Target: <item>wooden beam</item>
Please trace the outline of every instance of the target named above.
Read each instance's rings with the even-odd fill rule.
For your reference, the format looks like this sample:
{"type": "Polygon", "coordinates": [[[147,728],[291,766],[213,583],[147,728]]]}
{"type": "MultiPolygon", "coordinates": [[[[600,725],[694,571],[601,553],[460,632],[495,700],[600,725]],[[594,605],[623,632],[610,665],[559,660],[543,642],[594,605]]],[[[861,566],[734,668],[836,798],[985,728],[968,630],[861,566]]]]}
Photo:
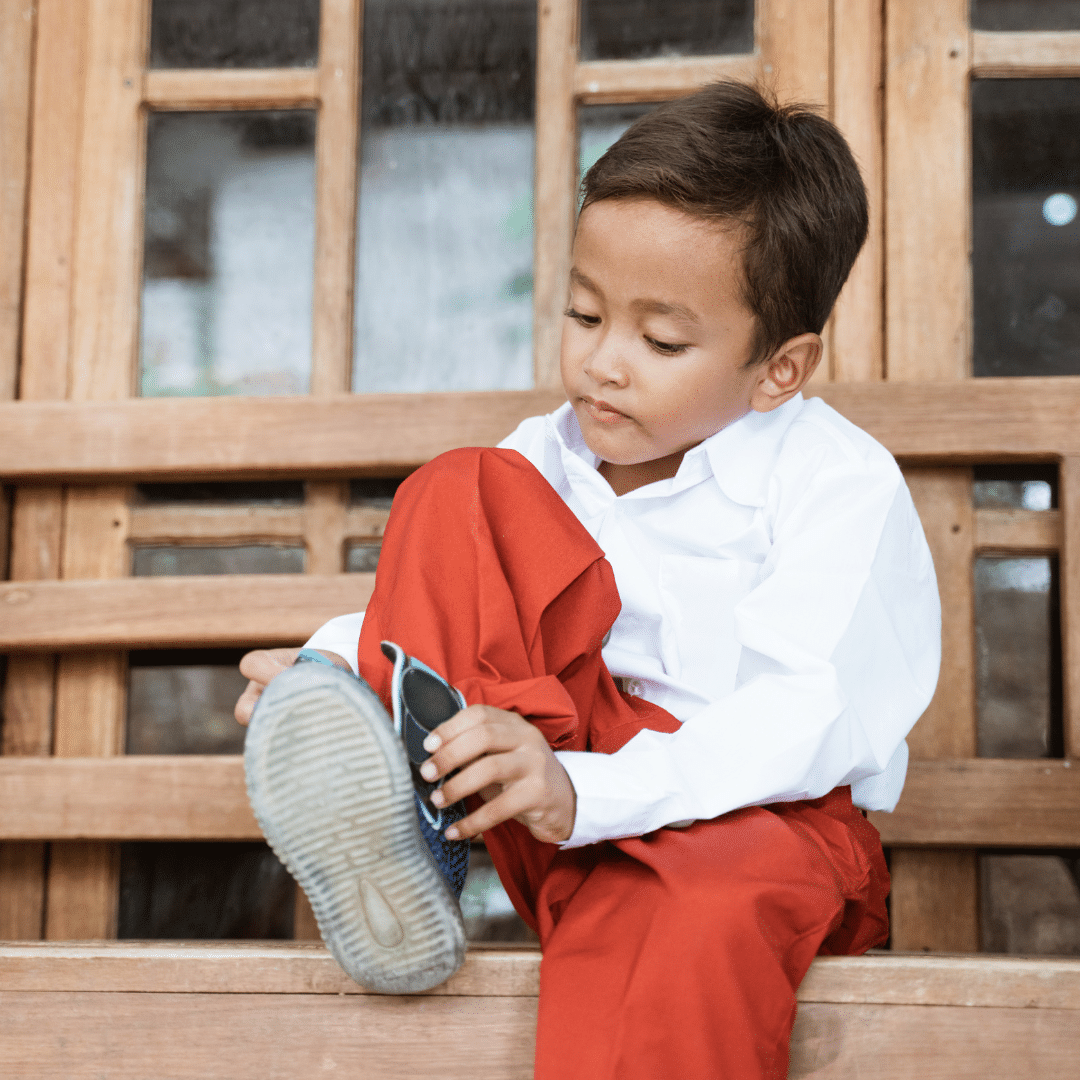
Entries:
{"type": "Polygon", "coordinates": [[[717,57],[691,57],[593,61],[577,63],[573,79],[573,93],[579,104],[657,102],[689,94],[712,82],[727,78],[750,82],[761,74],[761,60],[754,54],[717,57]]]}
{"type": "Polygon", "coordinates": [[[884,845],[960,847],[1080,847],[1080,769],[1068,761],[1043,759],[1023,760],[970,759],[911,762],[902,798],[894,814],[872,813],[869,817],[881,833],[884,845]]]}
{"type": "Polygon", "coordinates": [[[1070,455],[1061,462],[1059,473],[1060,502],[1065,524],[1061,553],[1060,584],[1064,704],[1064,752],[1066,757],[1075,761],[1080,758],[1080,457],[1070,455]]]}
{"type": "Polygon", "coordinates": [[[0,651],[35,652],[108,647],[259,646],[302,642],[326,620],[343,612],[363,610],[374,587],[374,573],[249,575],[121,578],[110,580],[0,583],[0,651]]]}
{"type": "Polygon", "coordinates": [[[1054,510],[1040,511],[1016,510],[976,510],[974,515],[975,525],[975,549],[981,552],[991,551],[1037,553],[1054,553],[1061,550],[1064,532],[1064,521],[1061,511],[1054,510]]]}
{"type": "MultiPolygon", "coordinates": [[[[254,840],[261,836],[247,807],[241,758],[232,756],[112,757],[0,759],[0,839],[131,840],[254,840]]],[[[1058,760],[1006,761],[984,760],[912,762],[903,798],[894,814],[871,814],[886,846],[1080,847],[1080,770],[1058,760]]]]}
{"type": "Polygon", "coordinates": [[[1013,33],[974,31],[971,35],[971,72],[973,77],[988,78],[1075,77],[1080,75],[1080,31],[1017,32],[1013,33]]]}
{"type": "MultiPolygon", "coordinates": [[[[133,541],[149,541],[178,544],[277,541],[303,541],[306,524],[312,523],[308,510],[288,507],[216,507],[178,505],[169,506],[136,506],[131,508],[128,538],[133,541]]],[[[383,535],[390,511],[363,506],[351,507],[344,508],[343,539],[376,539],[383,535]]]]}
{"type": "Polygon", "coordinates": [[[153,110],[189,111],[307,108],[314,107],[320,100],[320,77],[318,72],[310,69],[239,69],[217,70],[195,69],[160,69],[146,71],[142,77],[142,101],[153,110]]]}

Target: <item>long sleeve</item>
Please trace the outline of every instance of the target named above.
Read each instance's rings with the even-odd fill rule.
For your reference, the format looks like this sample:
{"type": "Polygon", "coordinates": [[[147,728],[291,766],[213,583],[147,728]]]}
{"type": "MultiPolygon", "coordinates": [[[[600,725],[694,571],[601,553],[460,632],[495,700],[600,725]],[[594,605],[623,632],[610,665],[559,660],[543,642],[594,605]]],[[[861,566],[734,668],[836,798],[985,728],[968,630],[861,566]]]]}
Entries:
{"type": "Polygon", "coordinates": [[[363,624],[364,612],[358,612],[335,617],[320,627],[305,644],[305,648],[319,649],[333,652],[347,659],[355,674],[359,675],[357,664],[357,655],[360,632],[363,624]]]}
{"type": "Polygon", "coordinates": [[[803,447],[796,429],[772,478],[766,516],[773,540],[753,586],[734,607],[734,637],[740,648],[734,690],[701,709],[672,734],[644,731],[615,754],[559,753],[577,792],[577,820],[568,847],[648,832],[684,819],[710,819],[743,806],[821,797],[837,785],[851,783],[865,795],[859,805],[893,809],[907,768],[905,737],[933,695],[940,659],[940,610],[932,562],[914,506],[896,466],[880,447],[870,451],[821,437],[812,424],[803,447]]]}

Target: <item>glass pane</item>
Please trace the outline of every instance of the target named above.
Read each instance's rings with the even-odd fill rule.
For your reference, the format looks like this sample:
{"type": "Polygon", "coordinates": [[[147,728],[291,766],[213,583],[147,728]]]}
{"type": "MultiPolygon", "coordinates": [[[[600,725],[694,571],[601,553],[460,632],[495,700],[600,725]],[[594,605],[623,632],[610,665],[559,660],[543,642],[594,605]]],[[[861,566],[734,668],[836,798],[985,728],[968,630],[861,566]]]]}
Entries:
{"type": "Polygon", "coordinates": [[[262,843],[211,843],[201,842],[157,843],[142,842],[122,844],[118,937],[124,939],[291,939],[295,890],[293,880],[271,850],[262,843]]]}
{"type": "Polygon", "coordinates": [[[366,478],[350,480],[349,499],[351,505],[363,506],[375,509],[390,509],[394,495],[402,482],[401,478],[366,478]]]}
{"type": "Polygon", "coordinates": [[[242,754],[245,728],[234,719],[233,707],[248,683],[236,667],[245,650],[172,650],[134,651],[129,654],[129,679],[126,733],[126,754],[242,754]]]}
{"type": "Polygon", "coordinates": [[[472,941],[499,942],[537,942],[538,938],[516,912],[499,879],[490,856],[483,846],[474,846],[471,851],[469,871],[460,901],[467,936],[472,941]]]}
{"type": "Polygon", "coordinates": [[[655,106],[649,103],[633,104],[582,106],[578,108],[577,116],[579,145],[579,177],[583,177],[588,170],[627,129],[635,120],[649,112],[655,106]]]}
{"type": "Polygon", "coordinates": [[[306,392],[309,382],[311,351],[311,316],[314,255],[314,112],[292,111],[228,113],[151,113],[148,119],[147,166],[140,355],[140,393],[145,396],[237,394],[263,395],[306,392]]]}
{"type": "Polygon", "coordinates": [[[1007,558],[985,557],[976,559],[974,573],[977,657],[976,662],[979,757],[1036,758],[1061,755],[1061,680],[1059,663],[1058,590],[1056,561],[1049,558],[1007,558]]]}
{"type": "Polygon", "coordinates": [[[981,30],[1002,31],[1080,30],[1080,0],[971,0],[970,18],[972,28],[981,30]]]}
{"type": "Polygon", "coordinates": [[[980,858],[981,912],[981,947],[983,951],[1014,954],[1080,956],[1080,853],[1072,851],[1059,854],[987,854],[980,858]]]}
{"type": "Polygon", "coordinates": [[[254,544],[226,546],[192,545],[145,545],[132,548],[132,576],[184,576],[197,575],[303,573],[305,562],[305,548],[299,547],[254,544]]]}
{"type": "Polygon", "coordinates": [[[1049,510],[1057,507],[1057,467],[1052,465],[1042,466],[1020,465],[989,465],[973,467],[973,504],[976,509],[1009,510],[1049,510]]]}
{"type": "Polygon", "coordinates": [[[1080,220],[1076,219],[1080,190],[1080,79],[1015,80],[977,80],[972,84],[974,197],[973,201],[974,373],[979,376],[1063,375],[1080,374],[1080,276],[1075,272],[1080,256],[1080,220]]]}
{"type": "Polygon", "coordinates": [[[254,68],[304,66],[311,67],[317,64],[319,25],[319,0],[152,0],[151,17],[150,67],[155,68],[254,68]]]}
{"type": "Polygon", "coordinates": [[[377,566],[381,544],[377,542],[361,542],[351,544],[346,548],[345,572],[374,572],[377,566]]]}
{"type": "Polygon", "coordinates": [[[633,59],[664,56],[703,55],[721,55],[752,52],[754,47],[754,0],[581,0],[581,59],[633,59]]]}
{"type": "Polygon", "coordinates": [[[147,483],[138,485],[135,490],[135,503],[142,505],[265,505],[285,506],[302,504],[304,495],[303,483],[299,481],[266,481],[244,482],[229,482],[147,483]]]}
{"type": "Polygon", "coordinates": [[[533,125],[535,72],[536,6],[534,0],[368,0],[364,7],[363,107],[353,387],[358,391],[517,389],[531,387],[533,125]]]}

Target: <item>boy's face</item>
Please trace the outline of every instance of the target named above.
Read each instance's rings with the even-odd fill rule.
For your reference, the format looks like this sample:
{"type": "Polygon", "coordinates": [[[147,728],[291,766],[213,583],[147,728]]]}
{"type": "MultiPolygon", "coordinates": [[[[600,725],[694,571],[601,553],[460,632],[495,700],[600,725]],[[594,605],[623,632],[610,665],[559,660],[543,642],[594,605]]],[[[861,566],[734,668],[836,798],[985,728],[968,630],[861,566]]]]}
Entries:
{"type": "Polygon", "coordinates": [[[748,367],[756,321],[741,297],[742,270],[739,231],[701,220],[647,198],[605,200],[588,206],[580,216],[574,245],[569,306],[562,335],[561,370],[563,383],[589,449],[606,463],[599,469],[618,491],[617,478],[641,477],[633,486],[674,474],[685,451],[750,411],[766,365],[748,367]]]}

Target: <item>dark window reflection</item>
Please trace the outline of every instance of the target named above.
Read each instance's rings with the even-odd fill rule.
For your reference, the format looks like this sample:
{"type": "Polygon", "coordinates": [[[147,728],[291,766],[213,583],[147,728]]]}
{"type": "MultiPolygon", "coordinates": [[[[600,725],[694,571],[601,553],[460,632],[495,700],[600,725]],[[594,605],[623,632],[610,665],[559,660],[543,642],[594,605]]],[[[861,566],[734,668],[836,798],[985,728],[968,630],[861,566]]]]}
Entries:
{"type": "Polygon", "coordinates": [[[317,62],[319,27],[319,0],[153,0],[151,8],[150,63],[151,68],[251,68],[315,66],[317,62]]]}
{"type": "Polygon", "coordinates": [[[975,466],[973,470],[973,504],[976,509],[1001,510],[1048,510],[1057,508],[1058,469],[1053,465],[985,465],[975,466]]]}
{"type": "Polygon", "coordinates": [[[362,506],[375,509],[390,509],[394,495],[402,482],[402,478],[364,478],[351,480],[349,487],[349,500],[351,505],[362,506]]]}
{"type": "Polygon", "coordinates": [[[1072,850],[1059,852],[986,853],[980,859],[981,913],[981,949],[986,952],[1050,956],[1080,956],[1080,852],[1072,850]]]}
{"type": "Polygon", "coordinates": [[[971,0],[970,18],[972,29],[996,31],[1080,30],[1080,0],[971,0]]]}
{"type": "Polygon", "coordinates": [[[195,842],[163,843],[138,842],[122,844],[118,937],[122,939],[287,939],[292,937],[295,890],[293,880],[271,850],[263,843],[217,843],[195,842]]]}
{"type": "Polygon", "coordinates": [[[399,391],[521,389],[532,385],[532,208],[536,34],[536,0],[367,0],[364,6],[362,123],[353,388],[358,391],[399,391]]]}
{"type": "Polygon", "coordinates": [[[175,576],[237,574],[304,573],[305,549],[301,547],[251,544],[227,546],[191,545],[149,545],[134,547],[132,554],[132,576],[175,576]]]}
{"type": "Polygon", "coordinates": [[[633,59],[664,56],[721,55],[752,52],[754,45],[754,0],[581,0],[581,57],[588,60],[633,59]]]}
{"type": "Polygon", "coordinates": [[[314,111],[153,113],[148,117],[143,269],[140,333],[140,392],[143,396],[243,394],[260,395],[306,392],[310,377],[314,236],[314,111]]]}
{"type": "Polygon", "coordinates": [[[237,668],[244,649],[201,649],[197,650],[152,650],[134,651],[129,654],[129,677],[125,747],[128,754],[235,754],[242,753],[245,729],[233,717],[233,707],[248,683],[237,668]]]}
{"type": "Polygon", "coordinates": [[[377,566],[382,543],[376,542],[360,542],[349,544],[346,550],[345,568],[346,572],[374,572],[377,566]]]}
{"type": "Polygon", "coordinates": [[[973,203],[974,375],[1066,375],[1080,373],[1080,221],[1076,215],[1080,191],[1080,80],[1065,79],[976,80],[972,85],[974,198],[973,203]]]}
{"type": "Polygon", "coordinates": [[[137,485],[135,492],[135,503],[141,505],[190,505],[223,506],[254,505],[299,506],[303,503],[304,490],[302,481],[209,481],[207,482],[149,483],[137,485]]]}
{"type": "Polygon", "coordinates": [[[976,629],[977,732],[978,756],[1001,758],[1062,757],[1062,721],[1057,559],[1046,557],[1018,558],[984,557],[976,559],[974,571],[976,629]]]}

